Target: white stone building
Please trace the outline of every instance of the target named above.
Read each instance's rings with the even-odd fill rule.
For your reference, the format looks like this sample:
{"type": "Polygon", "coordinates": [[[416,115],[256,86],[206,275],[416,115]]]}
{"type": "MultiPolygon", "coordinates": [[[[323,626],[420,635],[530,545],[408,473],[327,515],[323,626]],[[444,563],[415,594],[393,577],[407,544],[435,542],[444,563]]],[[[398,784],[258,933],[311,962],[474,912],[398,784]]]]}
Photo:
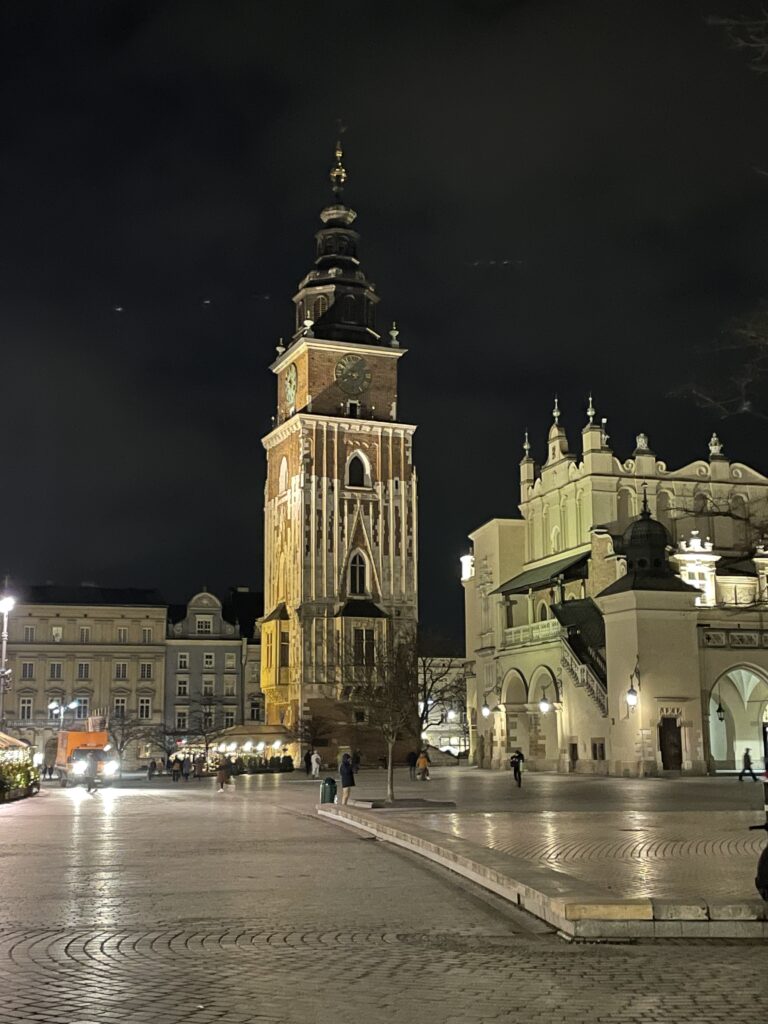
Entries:
{"type": "Polygon", "coordinates": [[[597,423],[590,398],[580,452],[571,454],[556,401],[543,466],[535,464],[527,437],[520,469],[520,518],[494,519],[472,532],[473,553],[463,558],[471,758],[484,767],[506,768],[510,752],[519,747],[533,769],[619,774],[698,773],[740,767],[745,748],[750,748],[757,769],[763,765],[768,727],[768,631],[763,621],[768,605],[768,554],[761,539],[768,519],[768,478],[741,463],[729,461],[716,435],[710,439],[708,457],[671,471],[653,452],[645,435],[639,433],[632,456],[621,461],[610,448],[604,421],[597,423]]]}

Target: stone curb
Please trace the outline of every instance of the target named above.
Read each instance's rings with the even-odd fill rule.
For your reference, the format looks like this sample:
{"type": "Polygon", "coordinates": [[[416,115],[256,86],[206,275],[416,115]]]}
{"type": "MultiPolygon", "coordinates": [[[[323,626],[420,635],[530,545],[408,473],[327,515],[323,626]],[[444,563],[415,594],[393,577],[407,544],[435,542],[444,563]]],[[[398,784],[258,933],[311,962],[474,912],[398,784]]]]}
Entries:
{"type": "Polygon", "coordinates": [[[680,937],[703,938],[768,938],[768,907],[761,899],[738,901],[691,899],[618,899],[609,897],[597,886],[446,834],[413,825],[407,833],[373,814],[367,814],[358,809],[325,804],[317,807],[318,816],[367,832],[382,840],[409,850],[445,867],[506,899],[554,927],[563,937],[573,940],[619,940],[680,937]]]}

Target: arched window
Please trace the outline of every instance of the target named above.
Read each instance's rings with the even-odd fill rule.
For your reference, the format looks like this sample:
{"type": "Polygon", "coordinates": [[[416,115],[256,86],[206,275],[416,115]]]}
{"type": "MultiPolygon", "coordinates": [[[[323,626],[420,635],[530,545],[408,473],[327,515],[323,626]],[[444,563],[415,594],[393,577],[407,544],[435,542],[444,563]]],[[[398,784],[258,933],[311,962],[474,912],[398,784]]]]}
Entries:
{"type": "Polygon", "coordinates": [[[548,619],[548,607],[546,603],[542,602],[539,607],[538,612],[538,617],[539,621],[543,622],[548,619]]]}
{"type": "Polygon", "coordinates": [[[327,312],[328,306],[328,299],[324,296],[320,296],[315,300],[313,318],[316,323],[327,312]]]}
{"type": "Polygon", "coordinates": [[[366,594],[367,590],[367,567],[365,558],[361,553],[357,552],[353,556],[350,562],[349,577],[349,592],[351,595],[362,596],[366,594]]]}
{"type": "Polygon", "coordinates": [[[366,486],[366,466],[361,456],[356,453],[351,459],[348,466],[347,475],[347,482],[349,487],[362,487],[366,486]]]}
{"type": "Polygon", "coordinates": [[[288,464],[287,460],[284,456],[280,463],[279,470],[278,493],[284,493],[288,488],[288,464]]]}

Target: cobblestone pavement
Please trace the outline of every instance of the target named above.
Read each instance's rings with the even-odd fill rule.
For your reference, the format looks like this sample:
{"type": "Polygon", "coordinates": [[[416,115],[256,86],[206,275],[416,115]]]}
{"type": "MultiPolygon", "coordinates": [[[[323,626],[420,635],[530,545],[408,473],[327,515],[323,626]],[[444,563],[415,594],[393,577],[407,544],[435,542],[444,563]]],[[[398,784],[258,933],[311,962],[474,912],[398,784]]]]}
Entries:
{"type": "Polygon", "coordinates": [[[445,1021],[637,1024],[656,1021],[749,1024],[761,1018],[768,994],[763,945],[725,942],[624,946],[566,945],[520,912],[415,858],[311,816],[318,789],[297,777],[239,779],[236,791],[218,795],[210,781],[179,787],[132,784],[89,797],[80,789],[47,789],[37,798],[0,808],[0,883],[0,1024],[157,1024],[245,1024],[264,1021],[303,1024],[340,1019],[381,1022],[429,1016],[445,1021]]]}

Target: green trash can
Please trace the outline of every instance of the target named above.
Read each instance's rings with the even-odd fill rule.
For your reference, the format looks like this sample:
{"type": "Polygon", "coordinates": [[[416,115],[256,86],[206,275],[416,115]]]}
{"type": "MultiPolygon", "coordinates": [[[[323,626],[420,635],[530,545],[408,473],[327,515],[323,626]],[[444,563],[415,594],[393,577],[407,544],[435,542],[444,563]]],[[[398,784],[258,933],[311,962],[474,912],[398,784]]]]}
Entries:
{"type": "Polygon", "coordinates": [[[328,777],[323,780],[321,787],[321,804],[329,803],[333,804],[335,801],[337,790],[337,784],[334,778],[328,777]]]}

